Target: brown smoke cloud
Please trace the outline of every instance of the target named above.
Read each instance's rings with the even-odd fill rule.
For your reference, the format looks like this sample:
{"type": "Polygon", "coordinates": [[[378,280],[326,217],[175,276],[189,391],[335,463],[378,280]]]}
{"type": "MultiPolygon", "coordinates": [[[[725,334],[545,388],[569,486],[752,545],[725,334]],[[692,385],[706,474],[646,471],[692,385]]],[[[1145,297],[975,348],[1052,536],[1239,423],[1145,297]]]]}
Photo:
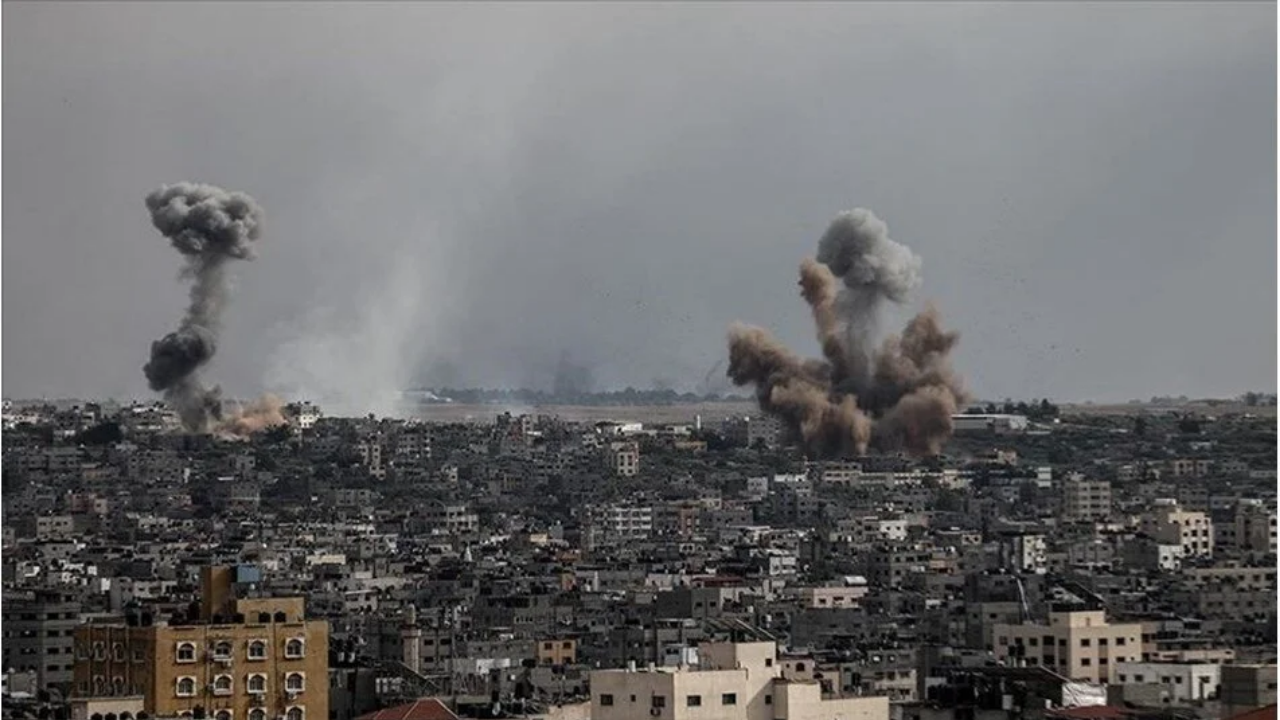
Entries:
{"type": "Polygon", "coordinates": [[[918,281],[920,261],[909,249],[888,239],[886,225],[864,209],[840,214],[820,241],[819,260],[805,258],[800,267],[801,295],[811,308],[823,360],[805,359],[793,353],[763,329],[735,323],[729,333],[729,377],[737,386],[754,385],[761,410],[781,418],[812,456],[833,457],[865,453],[870,446],[882,450],[903,450],[917,456],[936,455],[953,432],[952,417],[967,399],[962,380],[951,368],[948,355],[960,339],[958,333],[943,330],[936,307],[929,305],[909,322],[901,335],[889,335],[877,348],[873,334],[883,301],[901,302],[918,281]]]}
{"type": "Polygon", "coordinates": [[[214,434],[227,439],[245,439],[257,432],[289,423],[283,412],[284,402],[279,398],[270,394],[266,394],[257,400],[238,409],[231,417],[223,419],[214,429],[214,434]]]}

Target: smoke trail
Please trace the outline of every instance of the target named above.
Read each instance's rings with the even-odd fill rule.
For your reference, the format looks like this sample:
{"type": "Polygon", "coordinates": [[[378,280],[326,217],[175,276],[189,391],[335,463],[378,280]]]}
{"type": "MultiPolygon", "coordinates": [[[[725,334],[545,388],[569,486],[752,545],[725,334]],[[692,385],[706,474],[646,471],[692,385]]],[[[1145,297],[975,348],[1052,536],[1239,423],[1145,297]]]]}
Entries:
{"type": "Polygon", "coordinates": [[[143,368],[152,390],[164,393],[166,400],[177,410],[185,428],[193,432],[205,432],[221,414],[220,390],[216,387],[205,388],[197,373],[215,354],[222,310],[227,300],[228,291],[224,264],[231,259],[251,260],[254,256],[254,242],[259,235],[263,214],[256,202],[246,194],[226,191],[215,186],[184,182],[160,187],[145,198],[153,224],[187,260],[181,276],[193,280],[188,307],[178,329],[152,344],[150,361],[143,368]]]}
{"type": "Polygon", "coordinates": [[[878,347],[874,344],[880,311],[885,302],[902,303],[920,283],[920,258],[908,248],[889,239],[887,226],[868,210],[858,209],[838,215],[819,242],[817,259],[805,259],[800,266],[801,294],[811,309],[824,360],[801,360],[761,329],[735,325],[729,333],[730,359],[729,376],[737,386],[755,384],[760,408],[783,419],[811,454],[824,457],[865,452],[869,445],[884,449],[902,448],[915,455],[937,454],[953,430],[952,416],[966,396],[961,379],[950,368],[948,354],[958,341],[958,334],[944,331],[932,305],[911,320],[901,336],[890,336],[878,347]]]}

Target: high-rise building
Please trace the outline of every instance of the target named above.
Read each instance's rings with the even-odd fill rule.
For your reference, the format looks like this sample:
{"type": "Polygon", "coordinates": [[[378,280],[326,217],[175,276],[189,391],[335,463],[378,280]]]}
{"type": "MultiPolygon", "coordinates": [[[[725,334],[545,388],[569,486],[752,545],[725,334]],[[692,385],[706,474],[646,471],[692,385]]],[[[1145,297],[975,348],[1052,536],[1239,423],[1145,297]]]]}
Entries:
{"type": "Polygon", "coordinates": [[[144,711],[156,717],[193,717],[199,713],[213,720],[328,720],[328,622],[304,618],[304,598],[263,598],[250,596],[261,578],[257,568],[220,566],[204,568],[198,614],[179,622],[168,623],[144,615],[132,617],[124,624],[86,624],[75,632],[75,666],[73,695],[82,698],[141,698],[144,711]]]}
{"type": "Polygon", "coordinates": [[[81,604],[74,597],[60,592],[50,590],[21,593],[5,593],[3,600],[3,641],[0,645],[3,656],[3,670],[35,673],[37,687],[41,689],[56,689],[65,694],[70,688],[73,676],[73,638],[75,629],[80,623],[81,604]]]}
{"type": "Polygon", "coordinates": [[[1104,480],[1089,480],[1079,476],[1072,476],[1064,481],[1062,489],[1063,517],[1069,521],[1081,521],[1104,520],[1111,514],[1111,484],[1104,480]]]}

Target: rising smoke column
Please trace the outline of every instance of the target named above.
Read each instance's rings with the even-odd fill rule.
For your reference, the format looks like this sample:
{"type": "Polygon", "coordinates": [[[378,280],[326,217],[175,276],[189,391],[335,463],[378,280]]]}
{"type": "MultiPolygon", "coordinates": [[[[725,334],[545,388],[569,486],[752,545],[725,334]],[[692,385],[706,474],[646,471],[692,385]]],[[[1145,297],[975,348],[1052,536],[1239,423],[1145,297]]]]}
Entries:
{"type": "Polygon", "coordinates": [[[936,454],[952,431],[952,416],[966,396],[961,380],[950,368],[948,355],[958,340],[958,334],[944,331],[932,305],[915,317],[903,332],[875,345],[880,313],[886,302],[902,303],[920,283],[921,259],[908,248],[889,238],[887,226],[868,210],[858,209],[838,215],[819,242],[817,260],[805,258],[800,267],[801,294],[811,309],[824,360],[802,360],[761,329],[735,324],[729,334],[730,362],[728,374],[736,385],[755,385],[760,408],[781,418],[812,454],[824,457],[864,453],[870,445],[883,449],[901,448],[917,455],[936,454]]]}
{"type": "Polygon", "coordinates": [[[143,368],[152,390],[164,393],[166,400],[177,410],[185,428],[193,432],[206,432],[221,416],[220,392],[217,387],[206,388],[197,373],[216,353],[221,314],[229,294],[224,265],[230,260],[252,260],[255,254],[253,243],[258,238],[263,216],[262,210],[253,199],[244,193],[227,191],[215,186],[185,182],[161,187],[148,195],[145,201],[153,224],[186,259],[181,277],[192,280],[189,303],[178,329],[152,344],[150,361],[143,368]]]}

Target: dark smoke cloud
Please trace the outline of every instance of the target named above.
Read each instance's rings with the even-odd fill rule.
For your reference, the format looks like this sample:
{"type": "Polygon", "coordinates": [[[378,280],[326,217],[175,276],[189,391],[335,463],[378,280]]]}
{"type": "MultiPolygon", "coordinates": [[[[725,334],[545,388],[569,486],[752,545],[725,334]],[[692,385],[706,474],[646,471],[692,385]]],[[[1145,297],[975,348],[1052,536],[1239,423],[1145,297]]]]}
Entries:
{"type": "Polygon", "coordinates": [[[821,239],[816,260],[805,258],[800,267],[801,295],[811,308],[823,360],[801,359],[762,329],[736,324],[729,330],[729,376],[736,385],[755,385],[760,408],[781,418],[812,455],[828,457],[865,453],[868,447],[905,450],[916,455],[937,454],[953,430],[952,417],[966,396],[960,377],[951,369],[948,356],[960,336],[942,329],[936,309],[930,306],[912,319],[901,335],[894,335],[875,345],[880,310],[885,302],[902,303],[920,283],[920,258],[908,248],[889,239],[887,226],[868,210],[858,209],[838,215],[821,239]]]}
{"type": "Polygon", "coordinates": [[[217,387],[205,388],[198,376],[198,370],[212,358],[216,350],[221,314],[229,293],[223,265],[230,259],[250,260],[254,257],[253,243],[259,236],[263,213],[255,201],[244,193],[226,191],[215,186],[190,183],[180,183],[161,187],[147,196],[146,202],[153,224],[187,260],[181,276],[192,280],[189,305],[177,331],[168,334],[152,344],[150,361],[143,368],[151,389],[164,393],[166,400],[177,410],[185,428],[193,432],[205,432],[221,415],[220,393],[217,387]]]}

